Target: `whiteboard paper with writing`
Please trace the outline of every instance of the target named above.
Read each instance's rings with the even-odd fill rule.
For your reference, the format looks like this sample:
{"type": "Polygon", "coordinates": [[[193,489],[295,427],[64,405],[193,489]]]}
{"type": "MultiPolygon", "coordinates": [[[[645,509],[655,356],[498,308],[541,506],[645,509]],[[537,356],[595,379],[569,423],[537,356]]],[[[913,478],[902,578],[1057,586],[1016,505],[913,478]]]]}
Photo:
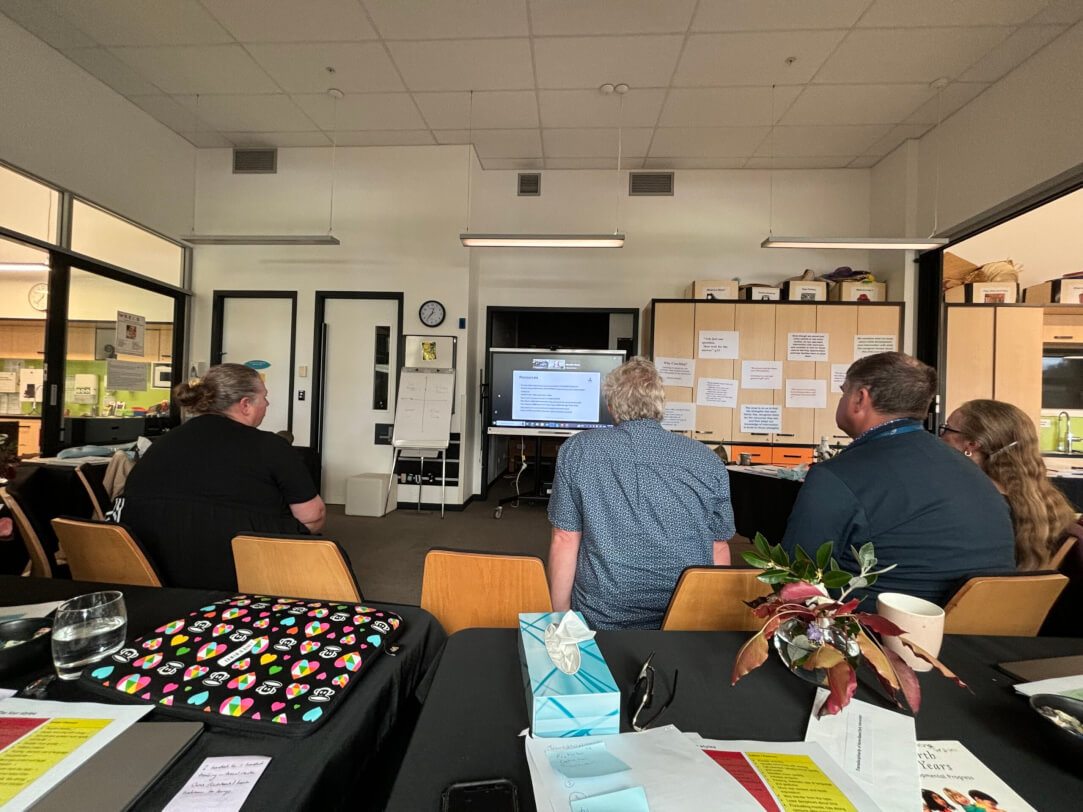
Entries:
{"type": "Polygon", "coordinates": [[[400,378],[392,443],[397,448],[446,449],[449,442],[452,408],[454,372],[409,370],[403,369],[400,378]]]}
{"type": "Polygon", "coordinates": [[[162,812],[238,812],[271,760],[271,756],[253,755],[249,756],[227,756],[206,758],[194,774],[165,808],[162,812]]]}

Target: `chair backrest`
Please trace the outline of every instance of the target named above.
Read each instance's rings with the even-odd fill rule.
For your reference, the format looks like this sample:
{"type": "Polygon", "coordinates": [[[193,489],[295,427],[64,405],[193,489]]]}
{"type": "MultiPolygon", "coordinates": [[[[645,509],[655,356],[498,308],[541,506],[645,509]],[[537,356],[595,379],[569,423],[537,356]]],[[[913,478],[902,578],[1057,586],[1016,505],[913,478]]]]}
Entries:
{"type": "Polygon", "coordinates": [[[232,546],[239,591],[243,593],[340,601],[357,603],[363,600],[347,555],[335,541],[307,536],[257,536],[241,534],[233,537],[232,546]]]}
{"type": "Polygon", "coordinates": [[[12,514],[16,526],[30,557],[30,576],[51,578],[53,574],[51,563],[32,524],[17,499],[5,487],[0,487],[0,499],[12,514]]]}
{"type": "Polygon", "coordinates": [[[756,578],[762,570],[712,566],[693,566],[685,569],[679,578],[661,626],[661,630],[715,630],[748,631],[759,630],[765,622],[755,616],[745,602],[769,594],[772,588],[756,578]]]}
{"type": "Polygon", "coordinates": [[[945,633],[1015,636],[1036,636],[1053,604],[1068,583],[1068,577],[1058,573],[1028,574],[974,577],[965,582],[945,606],[945,633]]]}
{"type": "Polygon", "coordinates": [[[161,582],[155,569],[142,549],[127,529],[120,525],[55,517],[51,523],[66,557],[74,579],[79,580],[145,586],[161,586],[161,582]]]}
{"type": "Polygon", "coordinates": [[[92,481],[93,474],[88,474],[88,465],[84,464],[75,469],[76,476],[86,491],[91,505],[93,519],[100,521],[105,521],[105,511],[108,506],[106,499],[106,494],[104,489],[99,493],[92,481]]]}
{"type": "Polygon", "coordinates": [[[435,616],[449,635],[461,629],[475,627],[518,628],[518,613],[553,611],[543,561],[536,556],[475,552],[433,548],[425,556],[420,606],[435,616]]]}
{"type": "Polygon", "coordinates": [[[1057,551],[1051,558],[1049,564],[1049,569],[1059,570],[1061,566],[1073,548],[1079,541],[1078,537],[1072,534],[1068,534],[1063,541],[1057,551]]]}

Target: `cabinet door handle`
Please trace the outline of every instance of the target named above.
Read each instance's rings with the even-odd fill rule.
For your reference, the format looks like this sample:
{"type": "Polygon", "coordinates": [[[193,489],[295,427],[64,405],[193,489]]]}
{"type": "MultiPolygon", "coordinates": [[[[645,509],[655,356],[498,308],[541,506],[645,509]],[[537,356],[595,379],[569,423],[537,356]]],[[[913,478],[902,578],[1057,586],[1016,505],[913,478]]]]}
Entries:
{"type": "Polygon", "coordinates": [[[1054,339],[1061,340],[1070,340],[1075,337],[1072,335],[1054,335],[1054,339]]]}
{"type": "Polygon", "coordinates": [[[776,433],[776,436],[781,437],[793,437],[796,435],[793,433],[776,433]]]}

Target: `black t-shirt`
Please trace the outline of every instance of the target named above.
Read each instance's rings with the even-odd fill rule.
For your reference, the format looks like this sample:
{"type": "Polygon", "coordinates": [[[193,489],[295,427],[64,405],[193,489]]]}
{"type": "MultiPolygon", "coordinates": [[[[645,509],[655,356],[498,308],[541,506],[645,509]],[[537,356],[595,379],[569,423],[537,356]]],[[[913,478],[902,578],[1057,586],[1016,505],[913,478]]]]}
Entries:
{"type": "Polygon", "coordinates": [[[236,589],[236,576],[230,540],[239,533],[305,533],[307,529],[294,518],[289,505],[307,502],[319,494],[299,454],[284,439],[220,415],[210,414],[193,418],[156,441],[128,476],[119,521],[131,527],[159,568],[166,586],[224,589],[236,589]]]}

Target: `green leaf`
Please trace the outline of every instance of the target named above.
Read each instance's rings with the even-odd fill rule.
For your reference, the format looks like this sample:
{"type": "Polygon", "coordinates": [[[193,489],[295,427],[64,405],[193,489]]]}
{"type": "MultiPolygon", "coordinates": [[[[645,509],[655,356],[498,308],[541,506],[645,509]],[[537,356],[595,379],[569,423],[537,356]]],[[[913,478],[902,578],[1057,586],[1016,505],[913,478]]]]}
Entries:
{"type": "Polygon", "coordinates": [[[808,554],[800,545],[796,545],[794,553],[794,561],[799,562],[812,561],[811,557],[808,554]]]}
{"type": "Polygon", "coordinates": [[[828,568],[829,563],[831,560],[831,554],[833,550],[833,541],[829,541],[821,545],[816,554],[816,561],[819,569],[824,570],[828,568]]]}
{"type": "Polygon", "coordinates": [[[867,576],[857,576],[850,581],[849,586],[853,589],[863,588],[869,585],[870,582],[867,576]]]}
{"type": "Polygon", "coordinates": [[[824,586],[831,588],[841,588],[847,586],[850,582],[852,577],[850,573],[840,570],[832,570],[824,574],[823,581],[824,586]]]}
{"type": "Polygon", "coordinates": [[[790,564],[790,559],[788,553],[779,545],[773,545],[770,549],[770,557],[777,565],[783,568],[788,568],[790,564]]]}
{"type": "Polygon", "coordinates": [[[865,575],[866,586],[871,586],[877,582],[878,575],[874,573],[865,575]]]}
{"type": "Polygon", "coordinates": [[[770,557],[770,545],[766,538],[761,533],[757,532],[754,537],[753,544],[757,551],[761,553],[765,557],[770,557]]]}
{"type": "Polygon", "coordinates": [[[768,584],[776,584],[785,582],[788,579],[793,580],[793,576],[788,571],[782,570],[769,570],[758,576],[758,580],[768,584]]]}
{"type": "Polygon", "coordinates": [[[742,553],[743,560],[751,566],[763,569],[770,569],[774,564],[769,560],[761,557],[754,552],[750,551],[746,551],[742,553]]]}
{"type": "Polygon", "coordinates": [[[818,580],[816,577],[817,573],[817,569],[814,563],[810,560],[802,560],[795,563],[792,570],[799,580],[812,582],[818,580]]]}
{"type": "Polygon", "coordinates": [[[840,571],[841,569],[837,561],[833,557],[829,563],[829,567],[831,571],[840,571]]]}
{"type": "Polygon", "coordinates": [[[861,546],[860,550],[855,551],[855,555],[862,569],[866,571],[871,569],[876,565],[877,561],[874,551],[874,544],[870,541],[861,546]]]}

